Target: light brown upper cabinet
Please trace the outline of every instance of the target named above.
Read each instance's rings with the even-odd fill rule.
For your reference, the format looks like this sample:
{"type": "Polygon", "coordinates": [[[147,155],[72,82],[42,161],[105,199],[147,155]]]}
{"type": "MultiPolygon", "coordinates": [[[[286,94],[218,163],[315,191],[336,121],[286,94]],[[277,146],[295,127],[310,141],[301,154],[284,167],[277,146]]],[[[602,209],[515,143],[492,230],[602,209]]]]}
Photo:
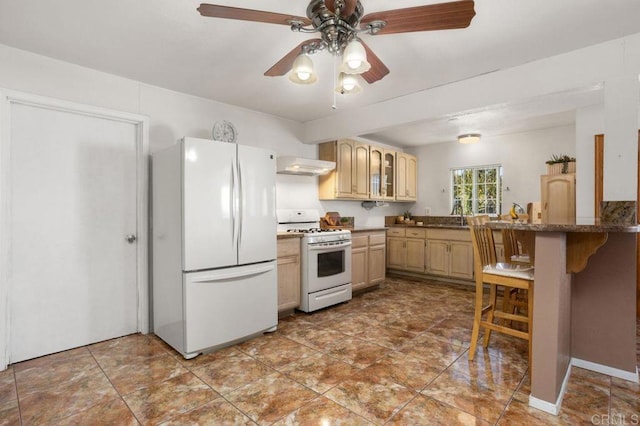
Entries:
{"type": "Polygon", "coordinates": [[[319,159],[336,162],[336,169],[325,175],[319,176],[319,199],[333,199],[340,198],[369,199],[369,145],[353,140],[343,139],[325,143],[319,145],[319,159]]]}
{"type": "Polygon", "coordinates": [[[336,161],[336,169],[325,175],[319,177],[319,197],[323,200],[342,199],[365,200],[404,201],[417,201],[417,161],[416,157],[403,153],[368,145],[360,142],[348,139],[341,140],[323,143],[319,145],[319,160],[336,161]],[[402,162],[402,173],[398,172],[399,162],[402,162]]]}
{"type": "Polygon", "coordinates": [[[397,179],[397,190],[396,199],[403,201],[416,201],[417,197],[417,160],[414,156],[401,152],[396,153],[397,169],[396,173],[397,179]]]}
{"type": "Polygon", "coordinates": [[[575,173],[567,173],[569,174],[549,175],[541,175],[541,182],[542,223],[549,224],[575,224],[576,220],[576,205],[575,186],[576,182],[575,173]]]}

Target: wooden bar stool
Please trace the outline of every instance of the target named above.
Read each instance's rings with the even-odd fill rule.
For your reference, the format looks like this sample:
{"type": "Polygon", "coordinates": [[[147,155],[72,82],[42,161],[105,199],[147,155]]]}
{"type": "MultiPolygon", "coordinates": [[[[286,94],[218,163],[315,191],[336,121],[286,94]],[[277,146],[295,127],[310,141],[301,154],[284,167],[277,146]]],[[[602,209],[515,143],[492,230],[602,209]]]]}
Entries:
{"type": "Polygon", "coordinates": [[[474,252],[474,262],[476,286],[475,308],[474,319],[469,356],[469,361],[474,359],[480,328],[485,328],[483,347],[488,347],[492,330],[527,340],[529,348],[529,362],[531,367],[531,342],[533,306],[534,276],[532,267],[505,263],[497,263],[492,230],[482,224],[482,218],[468,220],[474,252]],[[526,314],[514,313],[497,308],[497,298],[499,289],[505,290],[504,297],[508,297],[511,289],[525,290],[527,299],[526,314]],[[484,286],[486,283],[489,288],[489,303],[483,307],[484,286]],[[526,331],[522,331],[512,326],[513,322],[527,324],[526,331]],[[504,320],[500,323],[494,323],[495,319],[504,320]]]}
{"type": "Polygon", "coordinates": [[[516,238],[515,233],[512,229],[504,229],[501,231],[504,248],[504,252],[505,262],[510,263],[518,264],[527,266],[531,266],[531,260],[529,254],[523,253],[518,242],[516,238]]]}

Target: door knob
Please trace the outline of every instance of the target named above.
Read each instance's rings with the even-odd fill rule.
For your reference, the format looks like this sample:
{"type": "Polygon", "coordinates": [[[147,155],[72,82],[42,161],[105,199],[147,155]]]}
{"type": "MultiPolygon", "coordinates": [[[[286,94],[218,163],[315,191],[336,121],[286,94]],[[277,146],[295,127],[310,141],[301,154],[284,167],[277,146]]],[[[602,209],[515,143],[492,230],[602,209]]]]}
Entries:
{"type": "Polygon", "coordinates": [[[136,240],[137,239],[136,235],[132,234],[126,236],[126,239],[128,243],[133,244],[136,240]]]}

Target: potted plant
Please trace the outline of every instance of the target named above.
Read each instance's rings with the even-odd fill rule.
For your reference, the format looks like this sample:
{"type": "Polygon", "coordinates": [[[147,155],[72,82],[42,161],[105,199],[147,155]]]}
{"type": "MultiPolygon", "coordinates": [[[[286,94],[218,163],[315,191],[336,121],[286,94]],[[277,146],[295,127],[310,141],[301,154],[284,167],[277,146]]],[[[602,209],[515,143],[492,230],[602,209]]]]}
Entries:
{"type": "Polygon", "coordinates": [[[545,162],[547,165],[547,174],[552,175],[560,174],[575,173],[576,158],[565,155],[559,155],[553,154],[551,158],[545,162]]]}

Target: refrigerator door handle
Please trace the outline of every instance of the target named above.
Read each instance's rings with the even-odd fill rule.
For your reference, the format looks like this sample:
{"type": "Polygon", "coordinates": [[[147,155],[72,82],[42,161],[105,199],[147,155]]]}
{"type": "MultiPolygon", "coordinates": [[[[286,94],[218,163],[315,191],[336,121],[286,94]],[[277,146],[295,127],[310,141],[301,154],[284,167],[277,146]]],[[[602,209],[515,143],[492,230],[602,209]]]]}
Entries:
{"type": "Polygon", "coordinates": [[[240,250],[240,246],[242,241],[242,229],[244,214],[244,210],[245,206],[244,205],[243,190],[242,173],[242,169],[240,164],[240,160],[238,158],[237,163],[238,185],[238,197],[239,209],[238,207],[239,215],[239,220],[238,235],[237,239],[238,243],[238,250],[240,250]]]}
{"type": "Polygon", "coordinates": [[[236,229],[237,230],[236,214],[237,216],[236,180],[235,165],[232,159],[230,168],[231,172],[231,185],[229,197],[232,232],[231,231],[232,239],[232,246],[234,250],[237,248],[237,243],[238,241],[236,229]]]}
{"type": "Polygon", "coordinates": [[[217,271],[212,271],[206,274],[198,273],[200,275],[196,278],[192,278],[190,282],[195,283],[199,283],[212,282],[256,275],[265,273],[275,269],[275,262],[267,262],[269,263],[257,264],[240,268],[228,268],[217,271]]]}
{"type": "Polygon", "coordinates": [[[241,203],[240,194],[240,186],[241,188],[240,176],[238,170],[238,160],[237,158],[231,162],[231,173],[233,181],[233,186],[231,189],[231,198],[233,206],[231,212],[233,228],[233,250],[237,253],[240,248],[240,229],[242,218],[240,214],[240,207],[241,203]]]}

